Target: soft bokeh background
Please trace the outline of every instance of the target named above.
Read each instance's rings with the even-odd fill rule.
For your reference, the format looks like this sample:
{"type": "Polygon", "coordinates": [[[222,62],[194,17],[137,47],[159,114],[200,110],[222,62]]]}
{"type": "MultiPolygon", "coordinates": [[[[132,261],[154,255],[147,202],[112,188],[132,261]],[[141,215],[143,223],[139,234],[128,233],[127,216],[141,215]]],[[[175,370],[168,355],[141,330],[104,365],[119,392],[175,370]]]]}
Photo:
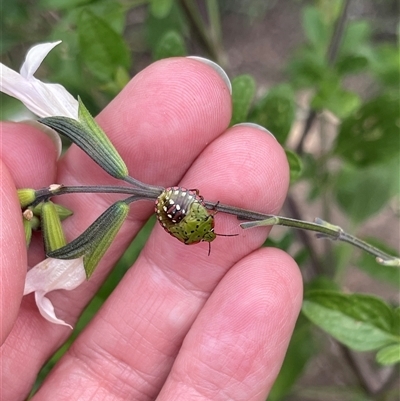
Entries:
{"type": "MultiPolygon", "coordinates": [[[[25,1],[3,0],[1,4],[1,62],[18,71],[28,48],[37,43],[62,39],[63,43],[52,52],[38,72],[36,77],[63,84],[75,96],[79,95],[94,115],[106,105],[134,75],[155,60],[166,57],[196,54],[213,59],[223,66],[234,83],[232,123],[252,121],[268,127],[287,150],[292,172],[292,186],[282,214],[307,220],[317,216],[341,226],[347,231],[370,240],[393,254],[399,253],[400,234],[399,225],[399,73],[398,25],[399,3],[394,0],[218,0],[197,1],[193,0],[57,0],[25,1]]],[[[398,368],[392,366],[382,367],[375,362],[375,352],[357,353],[326,334],[301,314],[283,369],[268,400],[399,400],[398,368]]],[[[346,245],[315,239],[314,235],[276,227],[268,243],[286,250],[295,257],[301,267],[307,289],[339,289],[343,291],[376,295],[391,306],[399,307],[400,276],[397,268],[378,266],[372,257],[346,245]]],[[[104,301],[136,258],[154,224],[154,219],[150,219],[85,311],[69,341],[45,366],[38,378],[37,386],[104,301]]],[[[21,120],[30,117],[18,101],[1,94],[1,119],[21,120]]]]}

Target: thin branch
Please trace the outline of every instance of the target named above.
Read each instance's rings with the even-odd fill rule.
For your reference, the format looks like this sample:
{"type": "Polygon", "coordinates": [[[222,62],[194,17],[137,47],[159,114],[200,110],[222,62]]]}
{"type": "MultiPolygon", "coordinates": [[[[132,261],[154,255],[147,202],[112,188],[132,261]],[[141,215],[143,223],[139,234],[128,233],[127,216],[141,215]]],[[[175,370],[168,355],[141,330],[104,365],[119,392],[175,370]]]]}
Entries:
{"type": "Polygon", "coordinates": [[[205,27],[205,23],[201,17],[199,9],[196,5],[195,1],[191,0],[180,0],[180,3],[187,17],[190,24],[191,28],[193,34],[206,51],[210,57],[218,63],[222,62],[221,61],[218,52],[208,32],[205,27]]]}
{"type": "Polygon", "coordinates": [[[263,214],[218,203],[216,204],[205,200],[206,207],[213,210],[219,211],[237,216],[241,220],[249,220],[249,222],[241,223],[240,226],[245,229],[257,227],[278,225],[316,232],[318,238],[325,238],[345,242],[357,247],[374,256],[378,263],[386,265],[400,266],[400,259],[388,254],[360,239],[345,232],[341,227],[331,224],[320,219],[316,218],[314,223],[281,216],[263,214]]]}
{"type": "Polygon", "coordinates": [[[352,370],[355,375],[356,378],[359,386],[364,390],[366,394],[370,396],[373,395],[373,392],[369,385],[368,381],[363,377],[362,371],[355,360],[351,352],[347,347],[340,343],[336,341],[335,341],[339,347],[345,360],[352,370]]]}
{"type": "MultiPolygon", "coordinates": [[[[400,266],[400,259],[387,254],[379,249],[356,237],[344,232],[342,228],[319,219],[311,222],[280,216],[264,214],[223,204],[204,201],[205,206],[209,209],[235,215],[241,220],[250,220],[240,224],[242,228],[250,228],[262,226],[282,225],[299,229],[312,231],[316,232],[319,238],[326,238],[346,242],[363,250],[375,256],[377,261],[382,264],[389,264],[395,266],[400,266]]],[[[134,188],[119,186],[66,186],[54,184],[48,187],[35,191],[35,199],[30,206],[35,206],[35,205],[54,196],[76,193],[115,193],[128,194],[132,196],[130,201],[143,199],[154,200],[162,193],[162,188],[150,186],[146,189],[142,188],[134,188]]]]}
{"type": "MultiPolygon", "coordinates": [[[[300,240],[304,246],[307,250],[310,257],[310,261],[312,269],[313,275],[322,274],[324,273],[321,267],[320,261],[316,252],[308,235],[302,230],[298,230],[297,234],[300,240]]],[[[290,211],[290,215],[297,219],[301,220],[301,214],[295,202],[289,194],[286,200],[286,203],[290,211]]]]}

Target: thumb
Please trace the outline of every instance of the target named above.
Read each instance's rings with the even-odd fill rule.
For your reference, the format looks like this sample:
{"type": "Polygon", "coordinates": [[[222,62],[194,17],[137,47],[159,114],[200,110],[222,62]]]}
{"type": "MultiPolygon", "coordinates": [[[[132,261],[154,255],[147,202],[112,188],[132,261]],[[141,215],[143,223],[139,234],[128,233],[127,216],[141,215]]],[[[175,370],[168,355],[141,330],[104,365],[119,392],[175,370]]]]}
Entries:
{"type": "Polygon", "coordinates": [[[1,240],[0,259],[0,314],[1,318],[0,333],[0,345],[4,342],[10,331],[16,319],[23,294],[24,282],[27,269],[27,256],[24,231],[23,228],[21,210],[18,199],[17,192],[13,180],[9,171],[0,158],[0,178],[1,182],[0,191],[0,236],[1,240]]]}

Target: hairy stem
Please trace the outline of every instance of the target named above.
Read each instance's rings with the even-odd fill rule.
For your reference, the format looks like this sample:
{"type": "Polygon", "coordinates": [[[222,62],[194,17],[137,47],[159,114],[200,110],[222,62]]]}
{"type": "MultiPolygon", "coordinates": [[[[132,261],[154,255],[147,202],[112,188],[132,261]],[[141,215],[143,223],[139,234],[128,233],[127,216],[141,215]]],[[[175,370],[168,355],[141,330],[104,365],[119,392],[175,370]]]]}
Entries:
{"type": "MultiPolygon", "coordinates": [[[[320,219],[316,219],[315,222],[310,222],[281,216],[269,215],[235,207],[227,205],[205,201],[205,205],[208,209],[234,215],[241,220],[249,220],[249,222],[241,223],[241,228],[249,228],[270,225],[278,225],[291,227],[316,232],[318,237],[346,242],[363,250],[375,256],[378,262],[384,264],[400,265],[400,259],[394,257],[388,254],[360,239],[345,232],[339,227],[326,222],[320,219]]],[[[48,187],[35,191],[36,198],[32,205],[35,205],[54,196],[76,193],[112,193],[127,194],[131,196],[127,202],[128,204],[140,199],[156,200],[163,190],[161,187],[135,188],[120,186],[66,186],[54,184],[48,187]]]]}
{"type": "Polygon", "coordinates": [[[207,201],[205,203],[208,208],[226,213],[236,215],[241,220],[250,220],[250,222],[240,223],[241,227],[246,229],[256,227],[278,225],[316,232],[318,238],[325,238],[345,242],[361,249],[377,258],[377,262],[383,264],[400,265],[400,259],[392,256],[386,253],[362,240],[345,232],[342,228],[331,224],[317,218],[314,223],[281,216],[263,214],[225,205],[219,203],[215,204],[207,201]]]}

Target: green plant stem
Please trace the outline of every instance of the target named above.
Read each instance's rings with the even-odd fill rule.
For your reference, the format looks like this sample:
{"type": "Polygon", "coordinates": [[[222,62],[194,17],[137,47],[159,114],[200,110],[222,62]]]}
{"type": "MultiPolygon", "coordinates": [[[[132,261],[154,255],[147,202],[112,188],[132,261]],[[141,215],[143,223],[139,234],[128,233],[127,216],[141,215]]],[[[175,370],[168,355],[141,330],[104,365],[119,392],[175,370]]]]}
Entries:
{"type": "Polygon", "coordinates": [[[205,49],[211,58],[215,60],[215,61],[221,65],[222,61],[207,30],[204,22],[200,15],[200,11],[193,0],[179,0],[182,8],[186,14],[189,22],[191,26],[191,29],[194,35],[205,49]]]}
{"type": "Polygon", "coordinates": [[[76,193],[106,193],[127,194],[141,199],[145,199],[152,200],[157,198],[162,192],[163,188],[154,187],[150,187],[146,189],[142,188],[136,188],[121,186],[109,186],[105,185],[95,186],[63,186],[61,185],[59,189],[53,190],[48,187],[35,191],[36,197],[33,205],[35,205],[54,196],[76,193]]]}
{"type": "Polygon", "coordinates": [[[350,367],[354,373],[359,386],[360,386],[367,395],[372,396],[373,392],[369,385],[368,381],[364,378],[362,371],[358,365],[352,354],[350,349],[342,344],[338,342],[335,340],[336,344],[338,345],[343,356],[347,363],[350,367]]]}
{"type": "MultiPolygon", "coordinates": [[[[309,254],[310,258],[311,267],[311,276],[314,277],[324,273],[317,253],[314,248],[307,233],[302,230],[298,230],[297,232],[300,240],[307,250],[309,254]]],[[[290,195],[286,198],[286,204],[289,209],[290,213],[293,217],[299,220],[301,219],[301,214],[298,208],[296,203],[290,195]]]]}
{"type": "Polygon", "coordinates": [[[217,0],[207,0],[206,3],[209,20],[210,30],[210,37],[214,50],[217,55],[217,59],[219,64],[224,68],[227,64],[227,60],[226,55],[223,49],[222,39],[222,35],[221,22],[218,4],[217,0]]]}
{"type": "MultiPolygon", "coordinates": [[[[389,255],[364,241],[345,232],[339,227],[326,222],[320,219],[316,219],[315,223],[281,216],[269,215],[260,213],[222,204],[205,201],[205,205],[208,209],[234,215],[241,220],[249,220],[251,222],[241,223],[241,228],[249,228],[267,225],[278,225],[316,232],[318,237],[331,239],[346,242],[363,250],[373,255],[381,261],[400,261],[399,259],[389,255]]],[[[161,187],[135,188],[120,186],[71,186],[55,185],[35,191],[36,198],[32,205],[33,206],[54,196],[76,193],[112,193],[127,194],[131,196],[127,200],[127,204],[140,199],[156,200],[163,190],[161,187]]]]}
{"type": "Polygon", "coordinates": [[[394,257],[386,253],[362,240],[345,232],[339,227],[326,222],[320,219],[316,219],[316,223],[280,216],[263,214],[225,205],[219,203],[215,204],[207,201],[205,203],[208,208],[226,213],[236,215],[241,220],[249,220],[251,222],[241,223],[241,228],[250,228],[262,226],[267,226],[278,225],[291,227],[299,229],[312,231],[316,232],[318,238],[326,238],[345,242],[357,247],[375,256],[380,263],[387,261],[392,261],[400,263],[400,259],[394,257]]]}

